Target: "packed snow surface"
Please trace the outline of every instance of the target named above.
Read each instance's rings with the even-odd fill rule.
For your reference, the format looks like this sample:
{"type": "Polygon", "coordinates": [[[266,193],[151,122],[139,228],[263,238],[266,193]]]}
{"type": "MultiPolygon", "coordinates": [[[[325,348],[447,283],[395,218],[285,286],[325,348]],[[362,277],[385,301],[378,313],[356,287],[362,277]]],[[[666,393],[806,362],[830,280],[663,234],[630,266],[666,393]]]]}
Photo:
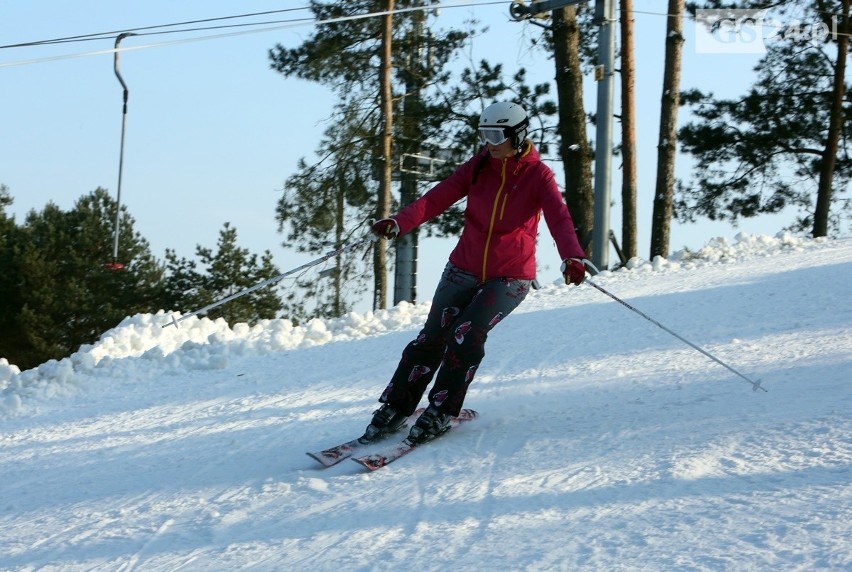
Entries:
{"type": "Polygon", "coordinates": [[[624,269],[595,276],[597,284],[736,370],[729,370],[590,286],[548,285],[536,291],[490,334],[486,357],[464,403],[481,416],[374,474],[347,460],[327,470],[304,454],[361,435],[406,343],[415,337],[430,307],[424,303],[296,326],[283,318],[248,327],[190,316],[175,329],[167,312],[133,316],[67,358],[24,371],[0,359],[0,570],[447,570],[852,570],[852,240],[806,240],[784,234],[716,239],[700,251],[650,261],[634,260],[624,269]],[[767,391],[753,391],[752,379],[767,391]]]}

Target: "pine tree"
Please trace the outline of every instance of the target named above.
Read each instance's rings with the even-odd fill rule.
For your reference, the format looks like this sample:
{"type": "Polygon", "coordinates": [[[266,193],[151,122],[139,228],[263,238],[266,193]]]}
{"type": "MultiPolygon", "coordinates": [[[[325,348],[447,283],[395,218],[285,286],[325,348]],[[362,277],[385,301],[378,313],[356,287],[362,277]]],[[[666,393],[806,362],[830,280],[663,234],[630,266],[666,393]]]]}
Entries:
{"type": "MultiPolygon", "coordinates": [[[[237,231],[226,222],[219,234],[216,251],[200,246],[196,246],[196,256],[207,271],[203,274],[197,271],[197,262],[178,257],[173,250],[166,250],[166,264],[165,297],[169,307],[176,310],[193,311],[278,275],[279,271],[272,263],[272,255],[268,250],[259,258],[237,244],[237,231]]],[[[207,316],[212,319],[223,318],[231,325],[242,322],[254,324],[263,319],[274,319],[283,306],[274,284],[238,298],[208,311],[207,316]]]]}
{"type": "Polygon", "coordinates": [[[0,183],[0,357],[4,357],[15,364],[24,353],[26,346],[22,342],[23,336],[17,319],[17,315],[22,305],[19,284],[20,270],[18,258],[15,254],[16,248],[23,243],[21,231],[15,223],[14,219],[6,214],[5,208],[14,202],[8,188],[0,183]]]}
{"type": "Polygon", "coordinates": [[[661,102],[661,109],[659,135],[657,145],[658,153],[655,191],[653,201],[650,258],[657,256],[667,257],[670,244],[670,235],[675,183],[675,163],[677,139],[677,115],[679,104],[681,61],[682,49],[684,41],[682,26],[684,7],[684,0],[669,0],[665,42],[665,60],[661,102]]]}
{"type": "Polygon", "coordinates": [[[638,255],[637,198],[636,135],[635,130],[635,69],[633,23],[633,0],[620,0],[621,58],[621,110],[622,199],[622,234],[621,243],[623,258],[628,260],[638,255]]]}
{"type": "MultiPolygon", "coordinates": [[[[776,37],[767,46],[767,52],[755,67],[756,81],[740,99],[716,99],[712,94],[693,90],[684,94],[684,102],[688,104],[695,119],[679,130],[683,151],[693,156],[696,164],[691,180],[679,186],[676,214],[681,221],[692,221],[699,216],[736,223],[740,219],[792,210],[799,213],[787,228],[798,231],[810,230],[814,236],[822,236],[839,227],[841,212],[851,209],[846,194],[852,175],[852,160],[847,138],[840,135],[852,116],[844,79],[848,46],[849,1],[800,0],[777,7],[776,21],[796,21],[823,23],[830,34],[823,42],[795,27],[776,37]],[[829,206],[837,209],[832,215],[829,206]]],[[[738,8],[752,7],[753,2],[740,2],[738,8]]],[[[706,7],[719,7],[714,1],[706,7]]]]}
{"type": "MultiPolygon", "coordinates": [[[[361,126],[343,122],[329,128],[320,143],[319,152],[327,156],[326,160],[310,165],[303,159],[298,162],[298,172],[287,179],[284,192],[276,207],[276,218],[279,222],[279,232],[286,232],[285,245],[293,248],[298,252],[315,254],[338,248],[347,242],[367,231],[363,221],[369,216],[366,210],[376,203],[368,187],[372,178],[372,163],[362,158],[370,153],[369,146],[374,138],[361,126]]],[[[364,251],[349,251],[326,263],[334,266],[321,274],[312,271],[295,279],[284,302],[284,315],[295,322],[301,322],[311,317],[329,317],[340,316],[351,310],[352,298],[366,291],[367,272],[362,259],[364,251]]],[[[336,112],[342,117],[347,115],[346,108],[336,112]]]]}
{"type": "Polygon", "coordinates": [[[15,235],[13,243],[14,271],[18,280],[11,320],[18,337],[7,357],[22,368],[32,367],[46,360],[65,357],[84,344],[93,343],[101,333],[118,324],[125,316],[154,311],[161,295],[160,285],[162,269],[151,255],[148,243],[133,229],[134,221],[123,206],[118,256],[124,265],[123,270],[110,270],[104,265],[112,259],[113,229],[117,204],[104,189],[99,188],[77,201],[72,210],[65,212],[50,202],[41,212],[31,211],[15,235]]]}
{"type": "Polygon", "coordinates": [[[575,5],[553,10],[552,43],[559,101],[560,156],[562,157],[565,180],[565,199],[572,216],[581,243],[589,252],[594,218],[594,194],[592,176],[592,160],[593,154],[586,130],[587,116],[583,101],[583,83],[581,41],[583,41],[584,31],[588,31],[588,23],[584,24],[577,16],[577,11],[585,11],[575,5]]]}

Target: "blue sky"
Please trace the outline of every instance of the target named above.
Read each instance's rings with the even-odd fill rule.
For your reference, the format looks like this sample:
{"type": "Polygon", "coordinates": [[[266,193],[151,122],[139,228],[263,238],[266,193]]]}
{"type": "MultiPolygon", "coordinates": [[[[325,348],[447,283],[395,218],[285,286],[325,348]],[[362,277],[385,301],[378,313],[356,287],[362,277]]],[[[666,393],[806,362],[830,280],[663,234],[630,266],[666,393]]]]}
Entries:
{"type": "MultiPolygon", "coordinates": [[[[121,53],[120,68],[130,90],[121,198],[136,221],[136,228],[151,244],[153,254],[162,259],[166,248],[174,248],[180,256],[193,257],[196,244],[212,248],[225,221],[238,229],[240,246],[259,254],[268,248],[282,272],[309,259],[282,246],[273,213],[285,180],[294,172],[299,157],[311,158],[335,99],[325,87],[282,76],[269,69],[267,51],[277,43],[294,48],[315,31],[312,23],[273,30],[131,50],[121,53]]],[[[11,211],[20,222],[30,209],[40,210],[50,201],[65,209],[98,186],[116,192],[121,128],[121,87],[113,73],[113,54],[90,55],[45,62],[8,65],[56,56],[112,49],[114,38],[100,41],[0,50],[0,181],[8,186],[15,201],[11,211]]],[[[307,2],[166,0],[69,2],[68,1],[4,2],[0,8],[0,44],[9,44],[178,22],[300,7],[307,2]]],[[[664,51],[665,0],[635,0],[639,177],[640,257],[648,254],[664,51]]],[[[471,47],[472,58],[502,63],[509,72],[525,66],[537,82],[553,78],[553,62],[527,49],[527,38],[541,34],[536,26],[509,21],[507,2],[472,1],[446,2],[435,25],[447,28],[472,15],[492,28],[471,47]]],[[[730,97],[743,92],[750,85],[757,54],[697,54],[692,22],[686,21],[682,88],[697,87],[730,97]]],[[[787,221],[768,217],[743,223],[736,230],[725,224],[673,225],[671,249],[698,248],[715,236],[733,236],[739,231],[774,235],[787,221]]],[[[453,241],[431,239],[421,244],[419,298],[428,300],[453,241]]],[[[121,45],[128,48],[222,34],[218,32],[195,32],[184,35],[127,38],[121,45]]],[[[559,262],[547,239],[539,255],[545,281],[557,278],[559,262]]],[[[620,171],[613,172],[611,225],[620,234],[620,171]]],[[[594,106],[596,85],[590,76],[585,88],[590,111],[594,106]]],[[[306,16],[305,11],[260,17],[266,20],[306,16]]],[[[560,180],[561,165],[552,164],[560,180]]],[[[676,175],[686,177],[685,166],[676,175]]]]}

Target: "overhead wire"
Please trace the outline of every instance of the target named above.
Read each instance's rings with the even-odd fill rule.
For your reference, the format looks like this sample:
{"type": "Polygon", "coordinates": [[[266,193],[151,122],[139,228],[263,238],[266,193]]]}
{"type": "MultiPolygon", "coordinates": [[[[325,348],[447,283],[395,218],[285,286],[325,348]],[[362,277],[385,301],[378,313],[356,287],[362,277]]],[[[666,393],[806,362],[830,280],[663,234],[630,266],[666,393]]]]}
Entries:
{"type": "MultiPolygon", "coordinates": [[[[225,20],[254,17],[279,13],[307,10],[307,7],[269,11],[228,16],[187,21],[126,29],[73,36],[6,45],[0,45],[0,49],[45,45],[85,41],[99,40],[111,38],[120,33],[132,32],[136,35],[150,35],[160,33],[173,33],[183,31],[196,31],[221,28],[225,26],[215,26],[182,30],[173,30],[151,33],[143,33],[148,30],[225,20]]],[[[258,25],[272,22],[261,22],[257,23],[235,24],[230,27],[258,25]]]]}
{"type": "MultiPolygon", "coordinates": [[[[267,27],[185,38],[148,44],[49,56],[18,61],[0,62],[0,68],[28,65],[53,61],[79,58],[182,44],[274,31],[294,27],[309,25],[320,25],[365,19],[393,14],[401,14],[410,12],[448,8],[476,7],[507,3],[506,0],[458,0],[454,2],[433,4],[386,11],[381,11],[317,20],[312,17],[246,23],[165,30],[159,29],[226,20],[230,20],[306,10],[309,6],[194,20],[120,30],[4,45],[0,46],[0,50],[13,48],[32,47],[111,39],[118,33],[133,32],[134,36],[148,36],[261,26],[267,27]]],[[[672,18],[673,14],[634,9],[632,13],[672,18]]],[[[833,31],[837,35],[850,35],[845,32],[833,31]]]]}
{"type": "Polygon", "coordinates": [[[227,28],[238,28],[263,25],[268,26],[263,28],[207,35],[149,44],[57,55],[18,61],[0,62],[0,68],[35,64],[53,61],[86,57],[203,41],[266,32],[307,25],[321,25],[372,18],[381,16],[437,9],[472,7],[502,4],[507,0],[459,0],[453,2],[357,14],[317,20],[312,17],[226,25],[174,30],[144,31],[168,27],[230,19],[242,18],[307,9],[307,7],[206,19],[177,23],[90,34],[0,46],[0,49],[23,47],[32,47],[77,42],[110,39],[117,33],[133,32],[135,36],[149,36],[166,34],[194,32],[227,28]]]}

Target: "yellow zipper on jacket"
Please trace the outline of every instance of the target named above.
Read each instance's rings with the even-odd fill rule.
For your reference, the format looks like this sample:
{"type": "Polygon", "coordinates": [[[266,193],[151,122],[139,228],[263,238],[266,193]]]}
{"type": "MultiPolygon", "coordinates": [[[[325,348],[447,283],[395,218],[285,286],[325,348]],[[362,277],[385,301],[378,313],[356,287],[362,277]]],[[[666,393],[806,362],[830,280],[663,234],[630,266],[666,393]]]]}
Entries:
{"type": "Polygon", "coordinates": [[[506,168],[508,159],[502,159],[501,178],[501,183],[496,194],[492,208],[491,217],[483,254],[482,273],[482,281],[486,281],[487,275],[486,271],[487,265],[488,253],[491,239],[493,234],[495,219],[496,219],[499,200],[506,182],[506,168]]]}

